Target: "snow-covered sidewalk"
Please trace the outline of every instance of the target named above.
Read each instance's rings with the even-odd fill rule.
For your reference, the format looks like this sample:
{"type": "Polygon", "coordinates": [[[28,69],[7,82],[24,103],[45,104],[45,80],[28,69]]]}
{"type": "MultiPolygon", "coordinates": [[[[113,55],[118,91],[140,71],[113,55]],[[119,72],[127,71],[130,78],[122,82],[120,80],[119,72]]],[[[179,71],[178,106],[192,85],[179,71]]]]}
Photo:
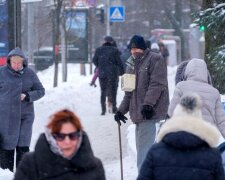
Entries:
{"type": "MultiPolygon", "coordinates": [[[[49,116],[56,111],[63,108],[68,108],[76,112],[80,118],[84,127],[88,134],[92,145],[93,150],[96,156],[102,160],[105,170],[107,180],[119,180],[120,178],[119,144],[118,135],[118,127],[113,118],[113,114],[107,114],[104,116],[100,116],[101,109],[100,108],[100,91],[98,83],[96,88],[89,86],[92,75],[88,74],[85,76],[80,76],[80,66],[77,64],[68,64],[68,82],[62,83],[61,66],[59,66],[59,83],[57,88],[53,88],[53,76],[54,70],[53,66],[48,69],[37,73],[46,90],[46,95],[40,100],[35,103],[35,110],[36,116],[33,128],[33,132],[31,146],[32,151],[37,139],[44,130],[46,124],[47,124],[49,116]]],[[[123,166],[124,180],[134,180],[137,178],[136,157],[136,153],[134,133],[135,126],[129,120],[126,124],[122,124],[121,130],[123,157],[123,166]]],[[[174,89],[174,75],[176,71],[176,67],[168,67],[168,77],[170,93],[170,98],[174,89]]],[[[14,175],[7,170],[4,171],[0,169],[0,180],[12,180],[14,175]]],[[[117,103],[120,103],[124,94],[119,87],[118,94],[117,103]]],[[[90,69],[87,64],[87,69],[90,69]]]]}

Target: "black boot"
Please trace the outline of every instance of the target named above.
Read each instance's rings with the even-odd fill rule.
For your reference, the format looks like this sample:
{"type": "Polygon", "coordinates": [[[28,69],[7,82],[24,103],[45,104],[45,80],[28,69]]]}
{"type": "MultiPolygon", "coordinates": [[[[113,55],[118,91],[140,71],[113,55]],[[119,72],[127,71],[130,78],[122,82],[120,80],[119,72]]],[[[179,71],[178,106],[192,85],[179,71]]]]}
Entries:
{"type": "Polygon", "coordinates": [[[14,150],[2,150],[1,148],[0,153],[0,167],[3,169],[8,169],[12,172],[13,172],[14,162],[14,150]]]}
{"type": "Polygon", "coordinates": [[[105,113],[106,112],[102,111],[101,115],[105,115],[105,113]]]}
{"type": "Polygon", "coordinates": [[[22,147],[17,146],[16,149],[16,167],[18,167],[19,163],[21,160],[23,156],[26,152],[29,152],[29,147],[26,146],[22,147]]]}
{"type": "Polygon", "coordinates": [[[102,111],[101,115],[105,115],[106,111],[106,105],[105,104],[103,105],[102,103],[102,111]]]}

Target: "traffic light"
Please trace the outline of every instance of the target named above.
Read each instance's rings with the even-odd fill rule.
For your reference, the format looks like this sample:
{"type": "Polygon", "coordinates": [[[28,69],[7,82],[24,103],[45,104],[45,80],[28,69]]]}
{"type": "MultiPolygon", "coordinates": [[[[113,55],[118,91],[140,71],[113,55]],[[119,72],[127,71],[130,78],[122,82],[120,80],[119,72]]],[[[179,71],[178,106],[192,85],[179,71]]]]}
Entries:
{"type": "Polygon", "coordinates": [[[105,17],[104,13],[104,9],[102,8],[97,8],[96,11],[96,19],[102,23],[103,25],[104,23],[105,17]]]}
{"type": "Polygon", "coordinates": [[[205,31],[205,26],[204,25],[200,25],[199,28],[200,31],[205,31]]]}

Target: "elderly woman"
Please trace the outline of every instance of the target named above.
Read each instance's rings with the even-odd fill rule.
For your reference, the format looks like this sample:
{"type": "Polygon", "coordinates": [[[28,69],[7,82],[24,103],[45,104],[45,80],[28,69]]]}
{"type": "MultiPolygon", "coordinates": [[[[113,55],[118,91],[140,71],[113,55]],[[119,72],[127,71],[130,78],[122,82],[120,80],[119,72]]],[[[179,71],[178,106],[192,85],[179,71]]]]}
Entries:
{"type": "Polygon", "coordinates": [[[42,84],[33,70],[28,67],[28,61],[26,57],[21,49],[17,47],[11,51],[8,55],[7,60],[7,65],[0,67],[0,134],[0,139],[2,139],[0,145],[0,167],[3,169],[8,169],[13,172],[14,162],[14,154],[16,150],[16,166],[21,159],[23,154],[29,151],[30,141],[31,143],[32,127],[35,115],[34,112],[34,101],[38,100],[44,96],[45,90],[42,84]]]}
{"type": "Polygon", "coordinates": [[[65,109],[60,111],[53,114],[47,126],[45,134],[41,134],[36,145],[34,152],[29,153],[25,154],[15,174],[15,180],[35,180],[39,179],[46,180],[44,179],[53,180],[60,180],[64,179],[69,180],[105,180],[104,170],[101,161],[97,158],[93,154],[87,134],[84,132],[79,119],[74,113],[70,111],[65,109]]]}

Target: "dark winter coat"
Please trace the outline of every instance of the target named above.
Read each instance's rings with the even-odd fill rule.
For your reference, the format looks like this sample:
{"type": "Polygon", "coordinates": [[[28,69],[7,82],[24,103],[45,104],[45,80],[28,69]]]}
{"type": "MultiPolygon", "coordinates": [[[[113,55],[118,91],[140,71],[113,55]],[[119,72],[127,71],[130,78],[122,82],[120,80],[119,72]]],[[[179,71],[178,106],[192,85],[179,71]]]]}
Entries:
{"type": "Polygon", "coordinates": [[[30,145],[32,130],[32,126],[34,119],[34,109],[33,102],[39,99],[45,95],[45,91],[35,72],[27,67],[28,63],[26,58],[23,53],[18,47],[10,52],[8,56],[7,65],[0,68],[0,122],[0,133],[2,137],[2,149],[10,150],[15,149],[16,146],[28,146],[30,145]],[[12,69],[10,65],[10,56],[18,55],[24,58],[23,70],[21,72],[17,72],[12,69]],[[29,100],[20,101],[20,97],[22,93],[27,93],[29,96],[29,100]]]}
{"type": "Polygon", "coordinates": [[[175,85],[176,85],[180,82],[185,80],[184,73],[187,65],[189,61],[190,60],[186,60],[186,61],[181,62],[177,68],[176,74],[175,77],[175,85]]]}
{"type": "Polygon", "coordinates": [[[19,166],[16,171],[14,180],[105,180],[104,170],[101,161],[93,155],[93,154],[88,137],[86,133],[84,133],[82,138],[82,142],[79,149],[75,155],[71,160],[66,159],[59,155],[57,155],[50,150],[49,145],[44,134],[41,135],[35,147],[35,151],[24,155],[24,156],[19,166]]]}
{"type": "Polygon", "coordinates": [[[222,165],[222,160],[219,151],[215,148],[218,142],[220,134],[218,130],[214,126],[209,123],[197,118],[185,116],[181,116],[174,118],[170,119],[164,124],[162,126],[158,135],[157,143],[153,145],[151,149],[150,149],[142,166],[139,176],[136,180],[206,180],[225,180],[224,171],[222,165]]]}
{"type": "Polygon", "coordinates": [[[164,46],[164,48],[160,50],[161,54],[164,58],[166,60],[167,60],[169,56],[169,52],[167,48],[164,46]]]}
{"type": "Polygon", "coordinates": [[[97,48],[95,54],[93,58],[93,62],[95,65],[95,66],[99,68],[99,78],[117,79],[120,74],[121,76],[124,72],[124,70],[122,62],[120,58],[120,54],[119,50],[110,43],[104,43],[101,47],[97,48]]]}
{"type": "Polygon", "coordinates": [[[131,119],[134,123],[145,121],[142,116],[141,112],[143,105],[149,105],[153,106],[154,114],[151,119],[154,120],[158,120],[165,119],[169,103],[169,97],[167,77],[167,67],[162,56],[156,53],[152,52],[148,49],[146,49],[143,56],[141,58],[134,61],[134,70],[128,68],[126,73],[134,73],[136,76],[136,84],[135,89],[131,92],[126,92],[118,110],[125,115],[129,111],[131,119]]]}

